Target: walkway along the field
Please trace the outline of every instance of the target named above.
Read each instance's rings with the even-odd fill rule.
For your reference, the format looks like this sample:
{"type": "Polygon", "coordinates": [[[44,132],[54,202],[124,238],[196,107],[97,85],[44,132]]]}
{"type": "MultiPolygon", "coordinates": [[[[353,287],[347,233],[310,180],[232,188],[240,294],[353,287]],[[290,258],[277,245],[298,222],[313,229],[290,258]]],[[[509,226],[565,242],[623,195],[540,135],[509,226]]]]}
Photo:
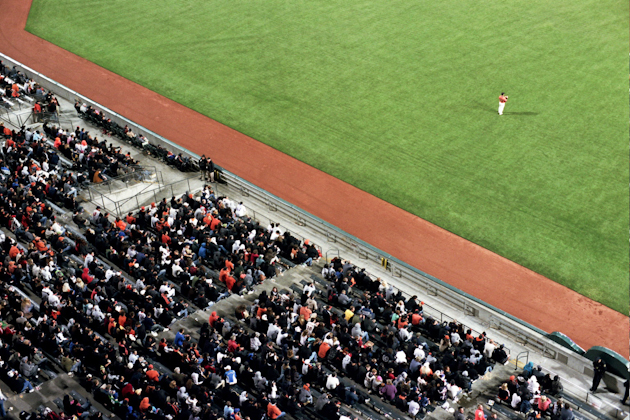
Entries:
{"type": "Polygon", "coordinates": [[[629,326],[627,317],[527,269],[282,153],[33,35],[24,30],[32,0],[0,0],[0,51],[97,102],[198,154],[209,154],[222,167],[406,262],[528,322],[548,332],[561,331],[586,349],[597,344],[607,347],[629,358],[628,340],[629,326]]]}

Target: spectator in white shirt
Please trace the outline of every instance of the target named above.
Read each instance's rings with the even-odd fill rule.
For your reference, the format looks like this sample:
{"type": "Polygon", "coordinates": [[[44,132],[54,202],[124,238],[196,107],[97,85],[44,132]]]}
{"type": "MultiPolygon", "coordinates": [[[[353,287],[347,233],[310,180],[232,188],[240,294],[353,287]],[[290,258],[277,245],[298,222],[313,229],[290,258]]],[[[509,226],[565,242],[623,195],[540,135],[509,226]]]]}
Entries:
{"type": "Polygon", "coordinates": [[[180,267],[179,262],[177,259],[172,266],[172,271],[173,277],[178,278],[179,274],[183,272],[184,270],[180,267]]]}
{"type": "Polygon", "coordinates": [[[323,269],[321,273],[324,278],[327,278],[331,276],[335,273],[334,269],[327,264],[325,264],[323,269]]]}
{"type": "Polygon", "coordinates": [[[411,416],[414,417],[417,415],[420,409],[420,406],[417,401],[413,400],[410,400],[408,406],[408,411],[411,416]]]}
{"type": "Polygon", "coordinates": [[[56,221],[52,224],[51,229],[51,230],[57,234],[59,236],[63,235],[65,233],[65,229],[56,221]]]}
{"type": "Polygon", "coordinates": [[[282,341],[289,335],[287,332],[280,330],[282,331],[278,332],[277,336],[275,341],[278,346],[282,346],[282,341]]]}
{"type": "Polygon", "coordinates": [[[274,323],[269,325],[267,332],[267,336],[270,340],[274,340],[276,339],[279,332],[281,331],[279,327],[275,321],[274,323]]]}
{"type": "Polygon", "coordinates": [[[331,390],[332,390],[336,389],[340,382],[335,373],[331,373],[333,374],[328,375],[326,383],[326,389],[331,390]]]}
{"type": "Polygon", "coordinates": [[[173,297],[175,294],[175,290],[170,287],[169,286],[167,283],[165,283],[161,285],[159,289],[160,293],[165,294],[169,297],[173,297]]]}
{"type": "Polygon", "coordinates": [[[409,331],[409,329],[405,327],[406,328],[401,328],[399,331],[399,335],[400,339],[404,342],[408,341],[412,338],[413,334],[409,331]]]}
{"type": "Polygon", "coordinates": [[[85,258],[84,261],[83,267],[85,268],[89,268],[89,266],[94,260],[94,252],[90,252],[92,253],[88,253],[85,258]]]}
{"type": "Polygon", "coordinates": [[[425,354],[424,350],[420,347],[417,347],[414,351],[414,358],[418,358],[418,356],[421,360],[424,359],[425,355],[425,354]]]}
{"type": "Polygon", "coordinates": [[[312,296],[316,289],[312,282],[307,284],[303,287],[303,293],[305,293],[309,296],[312,296]]]}
{"type": "Polygon", "coordinates": [[[489,339],[486,343],[484,349],[484,355],[489,359],[491,358],[493,353],[496,348],[496,346],[493,340],[491,339],[489,339]]]}
{"type": "Polygon", "coordinates": [[[400,350],[396,353],[395,358],[395,363],[400,364],[407,363],[407,358],[405,352],[401,350],[400,350]]]}
{"type": "Polygon", "coordinates": [[[458,399],[458,396],[462,393],[462,389],[456,385],[455,384],[453,380],[452,380],[446,385],[447,389],[448,395],[455,403],[458,399]]]}
{"type": "Polygon", "coordinates": [[[246,217],[247,215],[247,211],[245,207],[241,201],[236,207],[234,213],[237,217],[242,218],[246,217]]]}
{"type": "Polygon", "coordinates": [[[512,396],[510,404],[513,407],[511,408],[517,409],[520,407],[521,401],[522,400],[518,393],[516,392],[512,394],[512,396]]]}

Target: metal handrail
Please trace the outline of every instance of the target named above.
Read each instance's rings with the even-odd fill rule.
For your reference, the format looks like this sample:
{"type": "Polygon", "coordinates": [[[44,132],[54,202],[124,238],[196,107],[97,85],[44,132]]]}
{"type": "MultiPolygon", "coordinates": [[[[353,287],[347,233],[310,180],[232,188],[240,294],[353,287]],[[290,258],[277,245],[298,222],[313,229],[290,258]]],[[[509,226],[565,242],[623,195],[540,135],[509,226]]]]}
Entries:
{"type": "Polygon", "coordinates": [[[190,183],[190,180],[196,178],[196,175],[191,177],[185,178],[166,185],[162,185],[152,190],[140,192],[129,198],[119,201],[115,203],[116,209],[116,214],[120,217],[124,216],[122,208],[127,203],[133,200],[136,200],[136,206],[125,211],[130,212],[128,211],[134,212],[142,206],[141,200],[146,199],[146,197],[149,193],[153,195],[153,201],[156,202],[160,200],[157,194],[170,189],[170,196],[178,196],[181,194],[176,194],[173,187],[178,184],[186,183],[188,193],[193,193],[190,183]]]}
{"type": "Polygon", "coordinates": [[[515,370],[519,370],[518,363],[521,358],[521,357],[525,358],[525,365],[528,363],[529,359],[529,352],[528,350],[520,352],[516,357],[515,362],[515,370]]]}
{"type": "Polygon", "coordinates": [[[329,253],[335,253],[337,257],[340,257],[340,250],[337,248],[332,248],[327,250],[325,256],[326,262],[328,262],[330,261],[329,257],[329,253]]]}
{"type": "Polygon", "coordinates": [[[121,175],[115,177],[111,177],[106,181],[100,184],[102,185],[105,184],[109,184],[118,181],[124,181],[125,179],[137,174],[140,171],[147,171],[150,173],[155,174],[157,180],[158,172],[156,166],[132,165],[126,165],[119,168],[124,171],[128,169],[133,169],[133,172],[127,172],[121,175]]]}

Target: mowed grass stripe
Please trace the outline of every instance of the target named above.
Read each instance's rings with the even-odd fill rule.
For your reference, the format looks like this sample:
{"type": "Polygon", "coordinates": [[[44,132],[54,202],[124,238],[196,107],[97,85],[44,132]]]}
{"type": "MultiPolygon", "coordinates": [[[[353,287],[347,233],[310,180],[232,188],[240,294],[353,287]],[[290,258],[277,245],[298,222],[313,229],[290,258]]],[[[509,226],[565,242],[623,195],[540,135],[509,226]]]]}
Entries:
{"type": "Polygon", "coordinates": [[[552,5],[540,0],[524,2],[486,1],[469,2],[375,1],[197,1],[115,1],[35,0],[26,29],[219,121],[622,312],[628,312],[628,2],[583,0],[552,5]],[[497,96],[503,89],[510,94],[505,116],[496,116],[497,96]]]}

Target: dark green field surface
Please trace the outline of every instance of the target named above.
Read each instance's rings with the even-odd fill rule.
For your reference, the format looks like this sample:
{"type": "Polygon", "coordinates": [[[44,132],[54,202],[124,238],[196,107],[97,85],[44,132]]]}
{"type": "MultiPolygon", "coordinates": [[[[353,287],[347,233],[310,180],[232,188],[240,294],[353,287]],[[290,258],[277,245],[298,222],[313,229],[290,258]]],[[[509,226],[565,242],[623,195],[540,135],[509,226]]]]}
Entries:
{"type": "Polygon", "coordinates": [[[379,1],[333,0],[320,1],[110,0],[105,1],[35,0],[27,25],[29,31],[212,118],[624,313],[628,312],[628,2],[607,0],[550,1],[379,1]],[[503,116],[497,116],[498,96],[503,89],[511,96],[503,116]]]}

